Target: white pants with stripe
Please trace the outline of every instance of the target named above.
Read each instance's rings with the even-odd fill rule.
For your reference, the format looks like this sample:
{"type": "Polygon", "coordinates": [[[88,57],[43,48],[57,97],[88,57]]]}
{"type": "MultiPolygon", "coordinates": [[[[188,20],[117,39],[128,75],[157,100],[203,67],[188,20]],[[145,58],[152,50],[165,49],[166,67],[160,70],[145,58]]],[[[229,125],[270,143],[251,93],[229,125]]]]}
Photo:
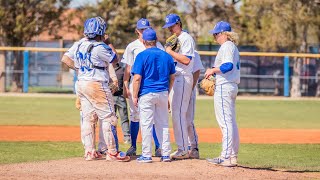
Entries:
{"type": "Polygon", "coordinates": [[[81,102],[82,115],[81,134],[81,139],[83,142],[85,148],[85,152],[90,152],[95,150],[95,132],[97,124],[97,120],[101,121],[101,125],[102,129],[103,137],[105,141],[108,148],[108,153],[115,154],[118,150],[118,141],[116,129],[117,121],[117,117],[115,116],[114,107],[113,97],[107,83],[106,82],[84,81],[77,81],[77,94],[80,98],[81,102]]]}
{"type": "Polygon", "coordinates": [[[238,86],[234,83],[227,83],[220,85],[216,85],[215,89],[214,100],[214,106],[216,118],[222,132],[223,137],[222,138],[222,148],[221,157],[226,158],[233,157],[237,157],[238,153],[239,145],[239,135],[236,120],[235,103],[238,91],[238,86]]]}
{"type": "Polygon", "coordinates": [[[170,138],[169,132],[168,103],[168,91],[163,91],[165,92],[149,93],[144,95],[140,97],[138,102],[139,106],[140,121],[142,140],[142,155],[146,157],[152,157],[152,150],[153,128],[153,124],[155,124],[156,133],[159,141],[162,152],[162,156],[169,156],[171,151],[170,138]]]}
{"type": "Polygon", "coordinates": [[[193,80],[193,76],[191,75],[180,75],[175,77],[175,80],[170,95],[170,100],[172,116],[174,133],[175,141],[179,149],[183,151],[187,151],[188,149],[188,140],[187,113],[191,95],[192,89],[193,80]]]}
{"type": "Polygon", "coordinates": [[[129,90],[131,94],[131,95],[128,99],[129,105],[129,109],[130,113],[129,120],[132,122],[139,122],[139,111],[137,107],[133,104],[132,93],[133,95],[133,83],[130,82],[129,86],[129,90]]]}
{"type": "Polygon", "coordinates": [[[188,137],[189,146],[191,147],[191,150],[197,148],[198,148],[198,137],[194,123],[195,113],[196,94],[196,89],[195,87],[192,91],[191,97],[190,100],[188,107],[186,119],[187,119],[187,123],[188,137]]]}

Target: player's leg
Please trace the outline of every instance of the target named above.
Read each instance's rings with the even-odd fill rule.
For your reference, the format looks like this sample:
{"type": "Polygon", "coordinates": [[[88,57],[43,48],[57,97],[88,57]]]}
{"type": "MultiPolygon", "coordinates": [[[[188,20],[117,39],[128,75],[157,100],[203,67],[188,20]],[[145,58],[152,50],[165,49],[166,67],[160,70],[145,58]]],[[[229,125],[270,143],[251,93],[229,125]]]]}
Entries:
{"type": "Polygon", "coordinates": [[[193,89],[192,93],[188,107],[186,119],[187,119],[188,137],[189,145],[190,149],[189,154],[191,159],[192,158],[199,159],[198,138],[198,136],[195,128],[194,121],[195,107],[196,95],[196,91],[194,90],[193,89]]]}
{"type": "MultiPolygon", "coordinates": [[[[113,97],[107,83],[95,82],[94,82],[92,86],[95,90],[93,95],[92,93],[92,97],[95,101],[93,103],[96,113],[100,121],[102,121],[102,129],[103,135],[107,145],[108,149],[107,155],[106,159],[112,161],[127,161],[131,159],[124,154],[126,153],[123,153],[119,152],[119,147],[117,133],[116,129],[117,123],[117,118],[115,114],[113,97]]],[[[89,85],[88,89],[92,88],[89,85]]]]}
{"type": "Polygon", "coordinates": [[[171,147],[170,143],[169,124],[169,120],[167,115],[168,113],[168,92],[160,92],[162,93],[158,93],[158,97],[157,103],[155,106],[155,120],[154,118],[155,124],[155,130],[158,136],[160,145],[161,153],[161,161],[166,162],[170,161],[170,157],[171,147]]]}
{"type": "Polygon", "coordinates": [[[232,150],[231,155],[231,163],[237,165],[237,159],[239,147],[239,134],[236,119],[236,114],[235,105],[236,97],[238,92],[238,88],[236,84],[232,84],[234,87],[232,91],[232,102],[231,106],[232,116],[233,134],[232,150]]]}
{"type": "Polygon", "coordinates": [[[187,110],[190,99],[191,94],[192,82],[192,76],[176,76],[175,81],[173,86],[172,95],[171,105],[172,107],[172,114],[174,133],[176,142],[179,150],[171,154],[172,159],[184,159],[189,158],[188,149],[188,133],[186,119],[187,110]]]}
{"type": "Polygon", "coordinates": [[[81,101],[82,113],[81,136],[85,150],[85,160],[94,160],[96,155],[95,146],[95,133],[96,121],[94,109],[91,103],[88,99],[88,91],[87,93],[85,86],[86,88],[87,83],[82,81],[77,83],[77,93],[80,98],[81,101]]]}
{"type": "Polygon", "coordinates": [[[131,145],[131,138],[129,126],[129,121],[127,108],[127,104],[125,98],[122,96],[117,96],[117,100],[115,101],[115,105],[117,108],[120,116],[121,122],[121,126],[124,137],[124,143],[130,143],[131,145]]]}
{"type": "Polygon", "coordinates": [[[157,135],[155,128],[156,128],[154,123],[153,126],[153,136],[155,147],[155,156],[157,157],[161,157],[161,152],[160,145],[157,135]]]}
{"type": "Polygon", "coordinates": [[[140,121],[141,125],[142,145],[142,156],[137,159],[138,162],[152,162],[152,138],[153,124],[155,107],[154,102],[155,101],[153,93],[149,93],[149,94],[144,95],[139,98],[139,103],[140,121]]]}
{"type": "MultiPolygon", "coordinates": [[[[130,125],[131,143],[131,147],[127,150],[127,154],[130,156],[135,156],[136,154],[136,144],[139,131],[139,115],[138,108],[133,104],[132,95],[128,100],[129,104],[130,116],[130,125]]],[[[131,93],[133,92],[132,82],[131,84],[130,82],[129,88],[131,93]]]]}
{"type": "Polygon", "coordinates": [[[227,166],[232,166],[230,158],[232,150],[233,135],[232,114],[231,108],[232,104],[232,99],[230,95],[230,86],[228,83],[226,84],[216,86],[216,90],[214,96],[214,105],[216,118],[222,132],[222,151],[220,155],[220,157],[212,159],[208,159],[209,162],[220,165],[227,166]]]}

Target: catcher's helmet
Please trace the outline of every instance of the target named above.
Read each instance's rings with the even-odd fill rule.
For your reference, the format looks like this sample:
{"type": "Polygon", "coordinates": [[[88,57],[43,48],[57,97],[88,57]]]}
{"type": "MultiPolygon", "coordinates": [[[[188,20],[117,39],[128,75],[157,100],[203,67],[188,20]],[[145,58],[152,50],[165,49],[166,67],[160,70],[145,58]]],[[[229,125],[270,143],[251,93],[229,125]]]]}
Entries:
{"type": "Polygon", "coordinates": [[[84,35],[89,38],[93,38],[97,35],[101,35],[101,36],[105,34],[106,29],[107,25],[105,21],[100,17],[98,16],[99,17],[90,18],[85,21],[84,26],[84,35]]]}

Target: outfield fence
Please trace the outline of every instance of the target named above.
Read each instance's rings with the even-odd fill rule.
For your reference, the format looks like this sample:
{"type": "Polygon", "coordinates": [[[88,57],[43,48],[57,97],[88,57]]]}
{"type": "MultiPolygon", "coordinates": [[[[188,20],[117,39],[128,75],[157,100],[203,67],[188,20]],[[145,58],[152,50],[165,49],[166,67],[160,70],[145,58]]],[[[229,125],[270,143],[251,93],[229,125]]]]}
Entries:
{"type": "MultiPolygon", "coordinates": [[[[303,62],[301,68],[300,82],[302,95],[307,96],[314,96],[316,92],[319,83],[320,69],[319,64],[320,54],[280,53],[245,52],[240,52],[241,60],[241,82],[238,89],[240,93],[270,94],[286,96],[290,96],[290,91],[293,67],[295,58],[303,58],[303,62]]],[[[0,52],[4,53],[0,58],[0,86],[5,91],[9,91],[12,84],[13,76],[18,74],[22,81],[23,85],[23,92],[34,92],[38,90],[54,92],[72,92],[74,82],[76,78],[74,72],[70,71],[66,67],[61,64],[60,60],[64,52],[66,52],[68,48],[50,48],[28,47],[0,47],[0,52]],[[13,51],[23,51],[23,66],[20,70],[13,69],[14,64],[13,51]]],[[[217,52],[211,51],[199,51],[205,69],[213,65],[217,52]]],[[[117,49],[118,54],[123,54],[124,49],[117,49]]],[[[201,73],[200,79],[203,78],[204,70],[201,73]]]]}

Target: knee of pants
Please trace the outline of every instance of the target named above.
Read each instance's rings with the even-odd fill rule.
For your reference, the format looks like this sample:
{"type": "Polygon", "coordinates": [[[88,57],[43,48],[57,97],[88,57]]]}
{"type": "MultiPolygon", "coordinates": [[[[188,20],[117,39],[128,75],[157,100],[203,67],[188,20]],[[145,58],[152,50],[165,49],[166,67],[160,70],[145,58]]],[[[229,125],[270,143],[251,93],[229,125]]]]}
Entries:
{"type": "Polygon", "coordinates": [[[116,127],[118,123],[118,117],[114,115],[113,115],[109,117],[108,117],[102,121],[107,122],[116,127]]]}
{"type": "Polygon", "coordinates": [[[92,111],[92,112],[88,114],[83,116],[83,122],[81,126],[81,130],[83,135],[85,136],[89,134],[94,133],[95,129],[98,119],[98,118],[95,112],[92,111]]]}

